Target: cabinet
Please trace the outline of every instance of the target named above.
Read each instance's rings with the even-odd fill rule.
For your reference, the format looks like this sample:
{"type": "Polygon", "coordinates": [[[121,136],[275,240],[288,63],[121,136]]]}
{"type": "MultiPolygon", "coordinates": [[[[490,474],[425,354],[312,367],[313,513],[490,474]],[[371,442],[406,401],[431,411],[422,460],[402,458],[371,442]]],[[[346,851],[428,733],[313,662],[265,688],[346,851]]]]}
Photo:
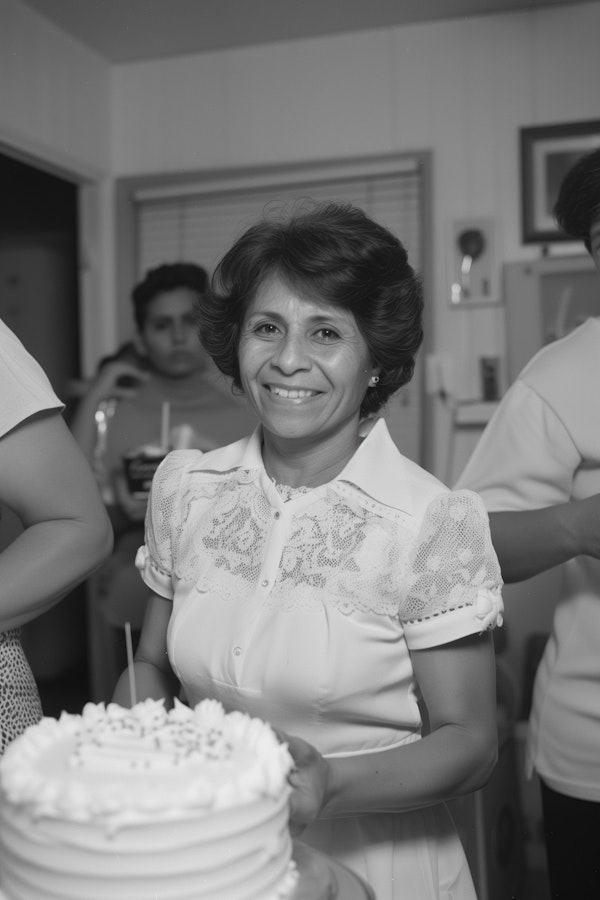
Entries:
{"type": "Polygon", "coordinates": [[[567,334],[588,318],[600,314],[600,280],[590,257],[586,256],[544,257],[536,261],[523,263],[507,263],[504,267],[504,291],[506,314],[506,346],[508,383],[512,383],[524,366],[538,350],[547,344],[567,334]]]}

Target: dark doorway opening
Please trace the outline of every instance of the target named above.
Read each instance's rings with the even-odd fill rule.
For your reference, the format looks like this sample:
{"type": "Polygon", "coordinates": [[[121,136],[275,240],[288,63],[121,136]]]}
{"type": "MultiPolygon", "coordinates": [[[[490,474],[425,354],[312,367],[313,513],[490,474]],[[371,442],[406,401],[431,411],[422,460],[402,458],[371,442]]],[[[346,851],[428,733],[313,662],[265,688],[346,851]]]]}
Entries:
{"type": "Polygon", "coordinates": [[[70,381],[79,377],[80,373],[77,237],[78,229],[78,188],[76,184],[4,154],[0,155],[0,316],[42,366],[61,399],[67,399],[70,381]]]}

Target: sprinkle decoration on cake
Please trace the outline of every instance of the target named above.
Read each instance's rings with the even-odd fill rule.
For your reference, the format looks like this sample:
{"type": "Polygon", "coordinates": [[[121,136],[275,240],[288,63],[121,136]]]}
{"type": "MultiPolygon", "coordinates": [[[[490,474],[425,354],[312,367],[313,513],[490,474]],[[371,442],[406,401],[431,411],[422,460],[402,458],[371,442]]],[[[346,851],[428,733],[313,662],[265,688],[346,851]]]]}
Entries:
{"type": "Polygon", "coordinates": [[[268,724],[239,712],[226,713],[220,703],[207,699],[192,709],[177,701],[170,711],[159,700],[146,700],[128,710],[115,704],[86,704],[81,715],[62,713],[59,719],[45,718],[11,743],[0,760],[0,897],[4,900],[235,900],[283,900],[293,895],[297,876],[291,859],[292,847],[288,826],[289,773],[294,761],[268,724]]]}

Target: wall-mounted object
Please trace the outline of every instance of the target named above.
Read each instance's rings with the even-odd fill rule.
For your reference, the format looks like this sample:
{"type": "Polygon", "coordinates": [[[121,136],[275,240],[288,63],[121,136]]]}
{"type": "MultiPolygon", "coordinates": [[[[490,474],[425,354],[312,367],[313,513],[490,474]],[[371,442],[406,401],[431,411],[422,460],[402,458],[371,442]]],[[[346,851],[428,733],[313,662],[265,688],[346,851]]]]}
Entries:
{"type": "Polygon", "coordinates": [[[476,306],[499,302],[498,268],[496,258],[496,245],[495,224],[493,218],[468,218],[451,221],[448,238],[450,294],[449,299],[451,306],[476,306]]]}
{"type": "Polygon", "coordinates": [[[598,274],[589,255],[571,256],[558,256],[544,257],[536,261],[507,263],[504,268],[504,292],[506,307],[506,327],[507,377],[510,386],[523,367],[539,349],[557,339],[563,337],[590,317],[598,315],[598,274]]]}
{"type": "Polygon", "coordinates": [[[559,229],[553,217],[553,209],[563,180],[568,171],[582,155],[600,146],[600,120],[520,128],[522,243],[547,243],[573,240],[559,229]]]}

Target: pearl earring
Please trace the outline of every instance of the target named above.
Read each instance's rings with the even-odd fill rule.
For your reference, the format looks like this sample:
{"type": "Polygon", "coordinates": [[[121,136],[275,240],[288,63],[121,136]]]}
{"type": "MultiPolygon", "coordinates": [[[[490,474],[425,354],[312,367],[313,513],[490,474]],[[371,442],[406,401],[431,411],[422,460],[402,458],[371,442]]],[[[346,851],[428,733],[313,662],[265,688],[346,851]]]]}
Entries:
{"type": "Polygon", "coordinates": [[[372,375],[370,381],[370,387],[374,387],[378,384],[380,379],[378,375],[372,375]]]}

